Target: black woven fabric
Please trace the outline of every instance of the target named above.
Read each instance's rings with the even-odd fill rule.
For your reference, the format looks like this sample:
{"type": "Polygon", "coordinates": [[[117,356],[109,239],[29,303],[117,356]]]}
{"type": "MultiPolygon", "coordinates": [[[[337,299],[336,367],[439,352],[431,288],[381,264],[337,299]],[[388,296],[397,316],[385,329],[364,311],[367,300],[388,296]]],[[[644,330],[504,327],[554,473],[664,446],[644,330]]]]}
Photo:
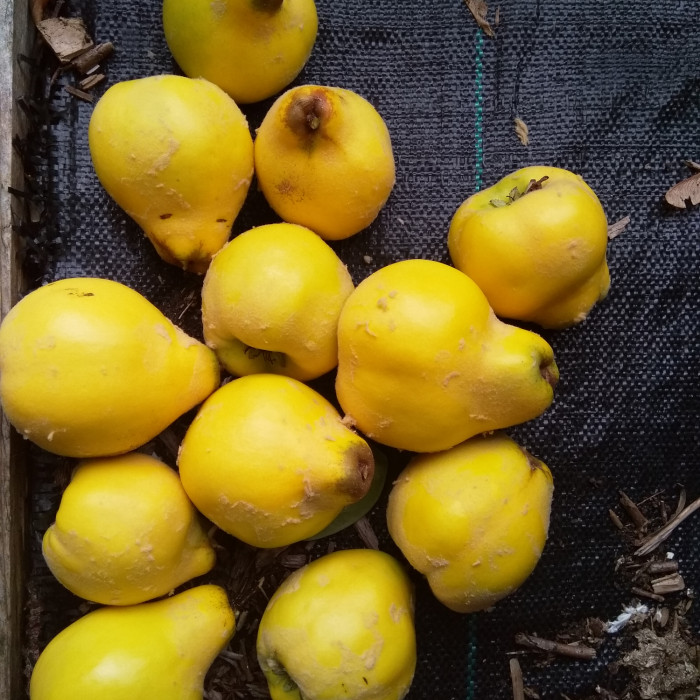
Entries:
{"type": "MultiPolygon", "coordinates": [[[[358,281],[385,264],[415,256],[449,262],[445,239],[452,214],[466,196],[517,168],[541,162],[578,171],[599,195],[611,223],[629,214],[630,226],[609,244],[612,291],[583,324],[567,330],[542,333],[553,347],[562,376],[552,407],[542,417],[508,432],[551,468],[556,483],[550,537],[540,564],[523,588],[490,611],[470,616],[458,615],[439,605],[416,574],[419,663],[409,700],[491,700],[512,697],[508,661],[517,631],[550,636],[591,616],[612,620],[633,597],[619,582],[614,565],[627,547],[607,516],[617,506],[620,488],[638,501],[661,491],[672,500],[683,486],[691,499],[700,496],[699,442],[700,209],[672,213],[662,202],[664,191],[689,174],[683,159],[700,160],[700,3],[669,0],[641,4],[636,0],[501,0],[495,40],[483,36],[462,0],[318,1],[320,34],[310,61],[297,82],[339,85],[359,92],[377,107],[391,131],[397,165],[397,185],[379,219],[366,231],[334,246],[358,281]],[[512,126],[516,115],[529,125],[530,146],[521,145],[512,126]]],[[[45,192],[52,216],[49,234],[58,240],[41,281],[76,275],[108,276],[135,287],[190,332],[199,335],[198,292],[201,280],[162,262],[141,232],[101,189],[92,169],[86,138],[91,106],[64,93],[60,80],[51,97],[59,118],[49,131],[45,192]]],[[[70,1],[67,14],[82,15],[96,41],[113,41],[117,50],[107,65],[108,83],[177,70],[164,43],[157,0],[70,1]]],[[[543,665],[532,654],[520,657],[526,682],[544,698],[582,698],[608,682],[607,664],[615,657],[615,639],[608,640],[593,663],[561,660],[543,665]]],[[[700,590],[699,529],[697,515],[676,530],[667,546],[675,554],[688,587],[700,590]]],[[[277,220],[254,187],[233,231],[277,220]]],[[[39,536],[57,502],[57,492],[36,487],[34,524],[39,536]]],[[[370,516],[383,548],[401,557],[387,536],[382,503],[370,516]]],[[[45,577],[44,608],[57,609],[69,600],[45,577]]],[[[244,108],[252,129],[258,125],[271,101],[244,108]]],[[[48,620],[45,638],[67,621],[59,616],[48,620]]],[[[390,454],[396,470],[407,455],[390,454]]],[[[691,609],[690,620],[698,629],[698,617],[691,609]]]]}

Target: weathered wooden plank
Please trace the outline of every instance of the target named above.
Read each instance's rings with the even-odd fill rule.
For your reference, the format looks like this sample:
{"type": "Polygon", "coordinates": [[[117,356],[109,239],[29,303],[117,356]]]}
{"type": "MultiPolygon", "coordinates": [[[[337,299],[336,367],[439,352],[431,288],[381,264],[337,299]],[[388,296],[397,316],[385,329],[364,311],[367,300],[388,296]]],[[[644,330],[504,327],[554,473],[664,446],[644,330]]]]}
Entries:
{"type": "MultiPolygon", "coordinates": [[[[25,92],[29,82],[28,67],[19,63],[18,54],[29,54],[33,31],[27,0],[0,0],[0,318],[4,316],[19,297],[22,287],[21,270],[18,261],[18,246],[13,224],[22,216],[23,202],[16,202],[8,190],[10,186],[22,189],[22,165],[12,146],[13,137],[24,133],[25,126],[15,98],[25,92]]],[[[25,586],[25,545],[27,514],[26,504],[27,482],[23,466],[21,441],[0,412],[0,700],[17,700],[25,696],[22,662],[22,616],[25,586]]]]}

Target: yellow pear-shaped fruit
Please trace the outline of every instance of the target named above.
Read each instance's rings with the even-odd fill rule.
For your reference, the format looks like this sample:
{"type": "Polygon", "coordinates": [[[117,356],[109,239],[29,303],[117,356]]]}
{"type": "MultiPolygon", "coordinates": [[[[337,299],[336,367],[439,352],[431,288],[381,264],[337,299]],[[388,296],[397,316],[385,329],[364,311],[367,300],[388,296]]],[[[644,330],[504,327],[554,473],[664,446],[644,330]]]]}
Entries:
{"type": "Polygon", "coordinates": [[[215,354],[202,343],[184,333],[141,294],[118,282],[97,278],[68,278],[43,286],[29,293],[9,311],[0,328],[0,398],[4,412],[17,431],[46,450],[69,457],[109,456],[130,451],[151,440],[176,419],[206,398],[219,385],[219,367],[215,354]]]}
{"type": "Polygon", "coordinates": [[[365,441],[344,424],[336,410],[325,398],[303,383],[281,375],[255,374],[234,380],[220,388],[203,404],[188,430],[181,446],[178,461],[181,479],[187,493],[197,508],[223,530],[249,544],[260,547],[283,546],[320,533],[348,504],[361,500],[373,482],[374,462],[371,450],[365,441]]]}
{"type": "Polygon", "coordinates": [[[232,99],[212,82],[173,75],[159,75],[116,83],[107,90],[95,106],[89,125],[89,147],[96,174],[107,192],[143,230],[164,260],[196,273],[204,273],[213,255],[227,242],[233,223],[244,203],[253,174],[253,144],[246,118],[232,99]]]}
{"type": "Polygon", "coordinates": [[[499,316],[536,323],[549,328],[569,326],[583,321],[594,304],[606,296],[610,285],[610,276],[606,260],[607,222],[603,207],[593,191],[580,176],[569,171],[549,166],[531,166],[514,172],[494,185],[469,197],[454,214],[448,236],[448,244],[453,263],[478,284],[499,316]]]}
{"type": "Polygon", "coordinates": [[[62,496],[55,523],[48,528],[43,539],[43,553],[49,568],[59,581],[76,595],[105,605],[129,605],[144,602],[166,594],[181,584],[210,570],[215,562],[215,554],[194,508],[183,489],[178,474],[161,461],[145,454],[131,453],[126,455],[81,461],[62,496]]]}
{"type": "Polygon", "coordinates": [[[347,418],[367,436],[386,445],[418,452],[445,450],[476,434],[522,423],[541,414],[550,405],[558,373],[551,347],[540,335],[498,321],[480,289],[465,274],[440,262],[425,260],[407,260],[383,267],[361,282],[345,303],[339,322],[339,361],[336,385],[337,396],[347,418]]]}
{"type": "Polygon", "coordinates": [[[257,644],[258,661],[267,679],[272,700],[399,700],[405,697],[411,684],[416,664],[416,640],[413,618],[413,590],[405,571],[391,555],[375,550],[339,550],[316,560],[295,572],[284,581],[270,600],[260,621],[257,644]]]}
{"type": "Polygon", "coordinates": [[[553,489],[551,473],[548,468],[505,435],[497,434],[489,437],[476,437],[446,451],[415,456],[397,479],[389,496],[387,519],[390,535],[412,566],[425,575],[434,594],[447,607],[457,612],[468,613],[487,608],[514,591],[528,578],[538,562],[547,538],[553,489]]]}
{"type": "Polygon", "coordinates": [[[237,376],[255,373],[279,373],[304,381],[319,377],[337,366],[337,323],[343,304],[354,287],[347,268],[332,249],[310,229],[293,224],[277,223],[258,227],[237,236],[216,255],[206,274],[202,290],[202,310],[204,338],[227,370],[237,376]]]}
{"type": "Polygon", "coordinates": [[[276,100],[267,113],[257,132],[254,146],[256,174],[260,188],[269,204],[283,220],[308,227],[327,240],[345,239],[371,225],[388,199],[395,181],[395,165],[389,132],[381,117],[372,105],[358,94],[342,88],[313,85],[305,85],[288,90],[276,100]]]}
{"type": "Polygon", "coordinates": [[[315,4],[312,0],[198,0],[163,0],[163,27],[167,43],[173,56],[186,75],[193,78],[202,77],[216,84],[223,89],[239,104],[256,102],[272,96],[287,86],[299,74],[309,57],[316,39],[318,22],[315,4]]]}
{"type": "Polygon", "coordinates": [[[124,607],[104,607],[89,613],[70,625],[51,640],[41,654],[33,670],[30,685],[30,700],[182,700],[202,700],[204,677],[212,662],[232,637],[235,627],[234,614],[223,589],[213,585],[202,585],[159,601],[124,607]]]}

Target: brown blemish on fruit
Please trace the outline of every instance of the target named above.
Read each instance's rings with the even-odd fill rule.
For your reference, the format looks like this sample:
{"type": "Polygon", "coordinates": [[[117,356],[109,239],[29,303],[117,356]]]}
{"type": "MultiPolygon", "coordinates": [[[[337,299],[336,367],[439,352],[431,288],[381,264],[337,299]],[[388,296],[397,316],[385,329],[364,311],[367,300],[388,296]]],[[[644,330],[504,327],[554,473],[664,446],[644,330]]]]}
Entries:
{"type": "Polygon", "coordinates": [[[293,194],[296,188],[288,179],[285,179],[276,184],[276,189],[280,195],[289,195],[293,194]]]}
{"type": "Polygon", "coordinates": [[[532,455],[526,448],[520,447],[527,460],[528,465],[531,471],[542,470],[544,466],[543,462],[532,455]]]}
{"type": "Polygon", "coordinates": [[[172,213],[165,213],[163,214],[162,214],[158,217],[162,220],[165,220],[170,218],[172,217],[172,213]]]}

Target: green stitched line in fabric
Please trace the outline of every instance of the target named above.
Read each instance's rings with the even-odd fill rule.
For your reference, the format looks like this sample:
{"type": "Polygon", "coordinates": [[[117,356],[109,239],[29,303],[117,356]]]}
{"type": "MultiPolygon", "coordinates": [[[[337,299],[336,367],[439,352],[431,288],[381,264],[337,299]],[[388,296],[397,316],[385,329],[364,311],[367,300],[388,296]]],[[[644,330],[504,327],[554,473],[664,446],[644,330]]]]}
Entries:
{"type": "Polygon", "coordinates": [[[475,190],[480,191],[482,184],[483,158],[483,140],[482,136],[483,118],[483,103],[482,91],[483,69],[483,58],[484,36],[483,32],[479,29],[476,33],[475,85],[475,121],[474,126],[475,148],[475,190]]]}
{"type": "MultiPolygon", "coordinates": [[[[483,158],[483,139],[482,135],[483,119],[482,89],[483,85],[483,59],[484,37],[483,33],[479,28],[476,33],[475,82],[474,88],[475,102],[475,118],[474,127],[475,149],[475,188],[478,192],[482,186],[483,158]]],[[[467,664],[467,691],[466,700],[475,700],[476,684],[477,620],[475,614],[470,614],[468,621],[467,664]]]]}

